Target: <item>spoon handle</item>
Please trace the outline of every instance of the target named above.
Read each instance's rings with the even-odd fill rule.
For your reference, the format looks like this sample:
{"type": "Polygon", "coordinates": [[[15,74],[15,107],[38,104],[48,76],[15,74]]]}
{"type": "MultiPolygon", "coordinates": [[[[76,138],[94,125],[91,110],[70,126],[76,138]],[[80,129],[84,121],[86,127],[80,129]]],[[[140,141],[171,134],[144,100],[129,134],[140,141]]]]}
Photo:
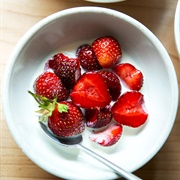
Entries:
{"type": "Polygon", "coordinates": [[[120,167],[116,165],[110,161],[101,156],[93,151],[86,147],[81,144],[76,145],[80,148],[79,149],[83,150],[83,151],[92,156],[96,159],[98,160],[113,170],[118,174],[124,178],[130,180],[141,180],[140,178],[134,175],[133,174],[126,171],[120,167]]]}

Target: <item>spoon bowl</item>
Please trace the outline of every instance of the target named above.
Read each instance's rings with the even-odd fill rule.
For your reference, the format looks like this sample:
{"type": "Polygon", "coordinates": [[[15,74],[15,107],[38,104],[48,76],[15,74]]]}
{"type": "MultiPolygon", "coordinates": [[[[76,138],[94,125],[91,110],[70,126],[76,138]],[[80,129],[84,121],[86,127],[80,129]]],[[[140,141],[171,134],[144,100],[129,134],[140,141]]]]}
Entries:
{"type": "Polygon", "coordinates": [[[82,135],[80,135],[69,137],[61,137],[54,134],[50,131],[46,124],[45,124],[41,122],[40,121],[40,125],[42,129],[43,129],[47,136],[55,142],[63,146],[73,146],[79,144],[83,141],[82,135]]]}
{"type": "Polygon", "coordinates": [[[51,132],[47,125],[45,123],[41,122],[40,121],[40,125],[43,130],[47,136],[55,142],[59,144],[60,145],[68,147],[77,145],[76,146],[81,150],[82,150],[93,157],[101,162],[110,168],[116,173],[122,177],[123,177],[129,180],[140,180],[140,178],[129,172],[128,172],[110,161],[101,156],[88,148],[81,144],[83,142],[83,138],[81,134],[75,136],[69,137],[63,137],[57,136],[51,132]]]}

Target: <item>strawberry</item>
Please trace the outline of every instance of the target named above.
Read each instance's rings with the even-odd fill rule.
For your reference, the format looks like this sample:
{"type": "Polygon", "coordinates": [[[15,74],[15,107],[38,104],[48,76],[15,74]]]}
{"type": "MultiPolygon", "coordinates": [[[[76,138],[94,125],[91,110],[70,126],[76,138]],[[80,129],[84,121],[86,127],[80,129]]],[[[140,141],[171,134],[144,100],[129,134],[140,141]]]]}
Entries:
{"type": "Polygon", "coordinates": [[[92,43],[92,47],[98,60],[100,65],[104,68],[109,68],[118,63],[119,62],[122,55],[121,47],[120,46],[117,40],[112,37],[110,37],[104,36],[106,37],[101,37],[97,39],[92,43]]]}
{"type": "Polygon", "coordinates": [[[72,89],[75,84],[77,80],[80,76],[81,74],[80,67],[80,63],[78,58],[70,58],[61,53],[59,53],[55,55],[49,60],[48,60],[45,66],[45,70],[49,68],[53,69],[54,73],[60,78],[62,82],[65,86],[68,89],[72,89]]]}
{"type": "Polygon", "coordinates": [[[141,88],[143,84],[143,75],[141,71],[137,69],[136,68],[136,67],[129,63],[122,63],[124,64],[120,64],[114,67],[114,70],[115,72],[121,79],[125,84],[126,86],[132,90],[137,90],[138,92],[141,88]]]}
{"type": "Polygon", "coordinates": [[[55,135],[65,137],[73,136],[79,134],[83,132],[85,128],[85,121],[84,116],[80,108],[75,105],[70,101],[63,101],[60,103],[58,103],[56,98],[52,100],[50,100],[47,98],[33,93],[29,91],[29,92],[39,104],[40,109],[38,112],[42,114],[40,121],[48,121],[47,123],[49,128],[55,135]]]}
{"type": "Polygon", "coordinates": [[[107,125],[111,122],[112,118],[112,115],[110,106],[106,106],[105,108],[101,108],[87,109],[85,111],[86,123],[87,127],[95,128],[99,128],[103,127],[107,125]]]}
{"type": "Polygon", "coordinates": [[[75,105],[71,102],[61,102],[61,105],[66,105],[68,109],[67,112],[60,112],[57,104],[51,116],[48,117],[48,125],[52,132],[57,135],[65,137],[72,136],[82,133],[84,131],[85,127],[84,117],[80,108],[75,105]]]}
{"type": "Polygon", "coordinates": [[[76,105],[81,107],[84,108],[91,108],[100,107],[102,108],[109,104],[111,102],[111,98],[107,87],[106,83],[101,75],[94,72],[88,72],[90,73],[86,73],[81,76],[74,87],[70,95],[70,96],[72,100],[76,105]]]}
{"type": "Polygon", "coordinates": [[[113,101],[116,101],[118,98],[121,92],[121,86],[120,81],[118,77],[115,73],[105,70],[101,70],[97,72],[102,75],[102,76],[105,80],[107,84],[109,91],[113,101]]]}
{"type": "Polygon", "coordinates": [[[46,97],[50,99],[53,99],[57,97],[57,101],[67,100],[66,99],[68,98],[69,94],[68,90],[65,88],[58,76],[54,74],[55,73],[49,71],[45,71],[45,72],[38,76],[38,77],[35,81],[34,85],[34,89],[36,93],[37,94],[46,97]]]}
{"type": "Polygon", "coordinates": [[[93,70],[97,70],[102,68],[99,64],[99,63],[91,46],[87,44],[83,44],[85,45],[81,45],[77,50],[76,54],[80,61],[81,66],[86,70],[88,71],[93,70]]]}
{"type": "Polygon", "coordinates": [[[113,124],[111,124],[108,128],[99,132],[93,132],[93,133],[90,137],[91,141],[96,142],[101,145],[104,146],[111,146],[118,142],[119,138],[120,139],[123,129],[121,125],[113,124]]]}
{"type": "Polygon", "coordinates": [[[125,93],[116,101],[112,107],[112,112],[114,119],[114,120],[123,125],[134,127],[138,127],[145,123],[148,117],[148,115],[145,109],[144,96],[140,92],[136,91],[130,91],[132,92],[127,92],[125,93]]]}

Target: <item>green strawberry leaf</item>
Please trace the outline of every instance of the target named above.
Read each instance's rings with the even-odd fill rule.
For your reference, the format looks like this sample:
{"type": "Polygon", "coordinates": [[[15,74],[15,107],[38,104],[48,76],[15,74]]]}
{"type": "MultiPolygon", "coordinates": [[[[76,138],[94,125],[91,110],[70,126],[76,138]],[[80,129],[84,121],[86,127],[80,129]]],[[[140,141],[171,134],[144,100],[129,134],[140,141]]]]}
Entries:
{"type": "Polygon", "coordinates": [[[58,102],[58,110],[60,113],[64,112],[68,112],[68,106],[64,104],[59,104],[58,102]]]}
{"type": "Polygon", "coordinates": [[[35,112],[39,113],[42,114],[42,115],[39,120],[40,122],[45,121],[46,121],[48,117],[52,115],[53,112],[56,107],[56,105],[58,106],[58,110],[60,113],[64,112],[68,112],[68,106],[64,104],[61,104],[57,102],[57,98],[56,98],[52,100],[49,99],[45,97],[35,94],[30,91],[28,91],[29,95],[30,93],[39,105],[38,107],[41,108],[35,112]]]}

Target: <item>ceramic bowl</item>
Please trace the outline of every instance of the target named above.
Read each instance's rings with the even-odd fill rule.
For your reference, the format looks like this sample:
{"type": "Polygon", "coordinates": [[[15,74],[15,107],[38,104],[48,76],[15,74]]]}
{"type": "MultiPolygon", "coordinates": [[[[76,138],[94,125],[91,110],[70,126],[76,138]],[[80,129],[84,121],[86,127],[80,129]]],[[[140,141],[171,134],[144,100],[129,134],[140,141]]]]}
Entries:
{"type": "Polygon", "coordinates": [[[126,127],[120,140],[117,144],[111,147],[101,147],[89,141],[86,131],[83,136],[84,139],[83,144],[118,165],[131,172],[136,170],[148,162],[160,149],[165,142],[170,133],[173,126],[176,115],[178,103],[178,89],[177,80],[174,68],[170,58],[167,52],[161,43],[152,32],[139,22],[132,18],[122,13],[109,9],[94,7],[78,7],[61,11],[47,17],[39,22],[26,33],[18,43],[9,59],[4,76],[3,87],[3,108],[6,120],[10,131],[12,135],[19,147],[32,161],[45,170],[59,177],[67,179],[82,179],[95,180],[116,179],[117,175],[108,168],[88,155],[80,151],[76,148],[68,148],[59,146],[46,137],[39,125],[35,111],[38,108],[36,103],[27,91],[29,90],[33,91],[33,84],[35,79],[43,70],[45,62],[53,55],[58,52],[62,52],[70,56],[75,56],[76,48],[83,43],[91,42],[98,37],[108,35],[115,37],[121,45],[123,54],[122,62],[128,62],[133,64],[144,73],[144,84],[141,91],[144,95],[146,105],[149,115],[147,122],[143,127],[135,129],[126,127]]]}

